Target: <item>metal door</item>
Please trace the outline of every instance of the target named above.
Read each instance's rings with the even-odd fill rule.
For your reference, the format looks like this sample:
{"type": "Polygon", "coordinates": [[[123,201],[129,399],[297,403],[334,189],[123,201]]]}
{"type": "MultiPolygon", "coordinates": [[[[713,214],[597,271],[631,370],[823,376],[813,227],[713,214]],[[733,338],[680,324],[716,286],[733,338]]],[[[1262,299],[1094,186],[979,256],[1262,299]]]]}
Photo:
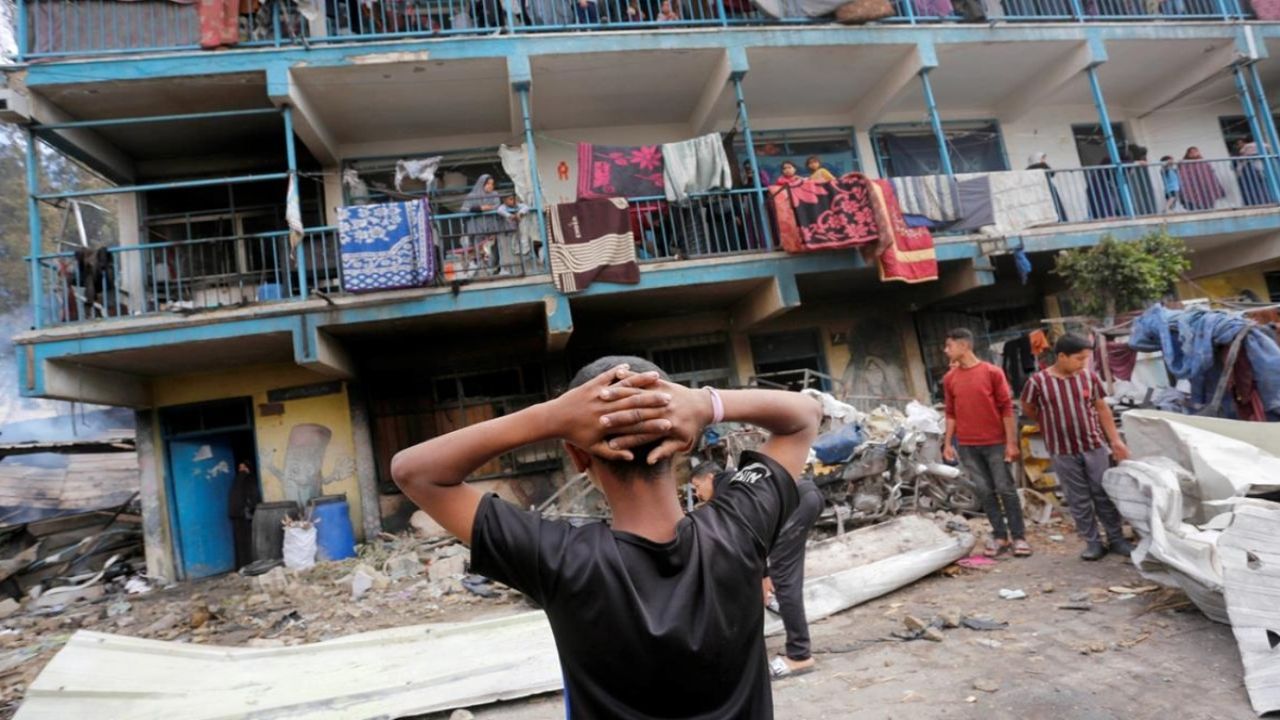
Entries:
{"type": "Polygon", "coordinates": [[[227,510],[229,492],[235,473],[235,454],[229,436],[213,435],[208,437],[186,440],[169,440],[168,445],[175,531],[185,577],[191,579],[224,573],[235,569],[235,552],[231,525],[227,510]]]}

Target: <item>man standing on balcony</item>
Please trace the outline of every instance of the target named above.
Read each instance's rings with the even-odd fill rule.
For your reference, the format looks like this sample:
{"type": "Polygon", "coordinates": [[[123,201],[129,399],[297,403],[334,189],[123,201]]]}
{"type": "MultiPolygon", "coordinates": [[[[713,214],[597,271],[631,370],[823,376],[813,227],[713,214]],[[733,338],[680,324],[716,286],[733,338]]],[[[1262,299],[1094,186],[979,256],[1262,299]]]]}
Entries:
{"type": "Polygon", "coordinates": [[[945,404],[946,426],[943,454],[946,460],[954,462],[957,455],[953,440],[959,444],[959,458],[974,483],[992,527],[992,536],[985,548],[984,554],[992,558],[1012,548],[1014,556],[1023,557],[1031,555],[1031,548],[1025,538],[1025,528],[1020,502],[1008,465],[1020,457],[1010,386],[1001,369],[978,358],[973,351],[975,337],[968,329],[958,328],[947,333],[943,351],[953,366],[943,379],[945,404]]]}
{"type": "Polygon", "coordinates": [[[1110,457],[1122,461],[1128,457],[1128,449],[1120,437],[1101,382],[1096,374],[1087,368],[1092,351],[1088,342],[1078,336],[1064,335],[1055,345],[1055,363],[1031,376],[1024,388],[1021,400],[1025,415],[1040,424],[1055,474],[1064,490],[1078,533],[1087,543],[1081,558],[1093,562],[1106,555],[1108,548],[1102,541],[1097,524],[1101,521],[1112,552],[1128,556],[1134,549],[1123,536],[1120,513],[1102,487],[1103,474],[1110,465],[1110,457]]]}

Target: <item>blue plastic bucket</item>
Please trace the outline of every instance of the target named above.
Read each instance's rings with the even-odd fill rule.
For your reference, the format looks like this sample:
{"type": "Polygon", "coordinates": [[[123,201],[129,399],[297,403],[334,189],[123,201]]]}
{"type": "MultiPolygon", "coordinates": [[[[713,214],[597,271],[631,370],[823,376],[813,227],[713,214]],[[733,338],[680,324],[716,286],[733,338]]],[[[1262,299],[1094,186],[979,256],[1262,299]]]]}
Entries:
{"type": "Polygon", "coordinates": [[[350,517],[348,504],[345,495],[328,495],[315,498],[310,502],[313,521],[317,521],[317,559],[324,561],[336,561],[355,556],[355,539],[350,517]]]}

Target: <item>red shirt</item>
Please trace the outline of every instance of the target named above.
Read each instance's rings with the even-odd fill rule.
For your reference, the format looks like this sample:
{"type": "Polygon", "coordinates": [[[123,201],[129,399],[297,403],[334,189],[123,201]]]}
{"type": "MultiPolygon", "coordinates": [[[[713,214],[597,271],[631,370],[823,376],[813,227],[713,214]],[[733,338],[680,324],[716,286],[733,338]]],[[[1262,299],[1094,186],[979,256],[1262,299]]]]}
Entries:
{"type": "Polygon", "coordinates": [[[970,368],[957,367],[949,371],[943,381],[946,418],[955,420],[956,426],[955,438],[960,445],[975,446],[1004,445],[1006,440],[1003,418],[1013,416],[1013,406],[1010,387],[1001,369],[989,363],[981,361],[970,368]]]}
{"type": "Polygon", "coordinates": [[[1068,455],[1079,454],[1102,447],[1105,443],[1095,402],[1106,395],[1097,373],[1086,370],[1066,379],[1052,375],[1046,369],[1032,375],[1024,387],[1021,399],[1024,405],[1037,407],[1041,420],[1041,427],[1047,448],[1052,455],[1068,455]]]}

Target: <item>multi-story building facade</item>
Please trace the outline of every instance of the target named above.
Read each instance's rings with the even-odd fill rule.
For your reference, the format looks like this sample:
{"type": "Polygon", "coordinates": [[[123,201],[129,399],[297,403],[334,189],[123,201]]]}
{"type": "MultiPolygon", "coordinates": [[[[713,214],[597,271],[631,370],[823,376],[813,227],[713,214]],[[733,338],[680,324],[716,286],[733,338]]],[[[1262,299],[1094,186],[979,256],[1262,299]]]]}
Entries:
{"type": "MultiPolygon", "coordinates": [[[[1280,72],[1267,50],[1280,46],[1280,30],[1234,0],[990,0],[963,19],[927,0],[898,0],[892,18],[856,27],[800,16],[777,19],[744,2],[573,3],[568,0],[378,0],[328,4],[232,3],[223,10],[239,24],[217,50],[201,50],[198,6],[159,0],[18,0],[16,63],[5,68],[5,117],[29,135],[32,330],[16,338],[22,394],[136,408],[150,573],[190,578],[229,568],[216,487],[201,483],[193,457],[250,461],[269,501],[308,491],[346,495],[358,535],[401,526],[411,510],[388,478],[390,454],[406,444],[546,398],[584,361],[604,352],[641,353],[689,383],[787,382],[805,369],[825,374],[827,386],[865,402],[932,397],[945,365],[938,349],[944,329],[962,323],[992,346],[1065,312],[1052,253],[1165,228],[1194,251],[1191,292],[1280,294],[1280,145],[1270,103],[1280,72]],[[495,178],[497,195],[514,192],[499,149],[523,146],[536,172],[520,198],[540,217],[550,205],[576,199],[580,143],[635,147],[679,140],[719,132],[736,155],[736,188],[699,195],[678,209],[653,196],[630,197],[642,278],[634,285],[598,283],[574,294],[555,290],[542,251],[499,254],[500,272],[466,268],[469,238],[483,232],[462,197],[485,174],[495,178]],[[856,251],[790,255],[780,251],[764,188],[785,161],[813,155],[834,171],[882,177],[974,177],[1047,161],[1058,222],[1000,231],[936,233],[939,279],[919,284],[884,283],[856,251]],[[441,269],[428,287],[359,293],[345,291],[337,231],[343,207],[427,196],[441,269]],[[73,157],[104,178],[92,187],[58,187],[35,171],[39,143],[73,157]],[[1183,159],[1191,146],[1201,150],[1181,184],[1209,183],[1211,192],[1171,194],[1161,156],[1183,159]],[[429,190],[411,161],[439,157],[429,190]],[[1261,150],[1247,161],[1232,154],[1242,138],[1261,150]],[[1032,263],[1021,281],[1012,257],[1021,249],[1032,263]],[[75,250],[95,241],[109,248],[101,258],[75,250]]],[[[538,446],[495,461],[473,480],[527,505],[547,496],[562,471],[558,448],[538,446]]]]}

